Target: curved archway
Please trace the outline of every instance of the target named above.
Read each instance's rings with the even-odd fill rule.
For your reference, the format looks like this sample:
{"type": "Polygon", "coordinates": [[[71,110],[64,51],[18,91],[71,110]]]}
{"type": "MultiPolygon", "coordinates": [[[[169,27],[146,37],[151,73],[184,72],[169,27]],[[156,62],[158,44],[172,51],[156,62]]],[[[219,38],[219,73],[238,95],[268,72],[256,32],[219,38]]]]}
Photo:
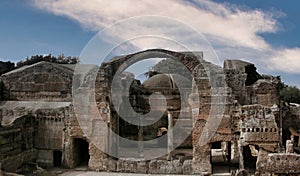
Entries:
{"type": "MultiPolygon", "coordinates": [[[[107,96],[112,102],[116,99],[116,104],[120,105],[123,101],[121,93],[117,98],[112,97],[112,93],[114,86],[112,86],[112,82],[115,76],[124,71],[127,67],[136,62],[146,58],[169,58],[177,60],[181,62],[195,78],[192,89],[192,96],[187,96],[189,100],[191,119],[196,121],[191,128],[193,130],[192,134],[193,138],[194,157],[193,161],[195,165],[210,164],[210,161],[203,161],[200,154],[197,153],[202,150],[200,149],[213,135],[215,131],[210,128],[205,128],[207,123],[213,123],[215,124],[210,124],[212,128],[217,128],[218,124],[220,124],[213,120],[219,120],[222,118],[215,118],[223,114],[224,110],[220,106],[224,106],[225,104],[227,94],[226,89],[222,89],[224,85],[224,76],[222,68],[207,62],[203,61],[202,57],[203,57],[202,53],[197,55],[192,52],[176,52],[165,50],[156,49],[152,50],[148,50],[120,57],[114,58],[108,62],[102,64],[96,81],[95,90],[96,101],[105,101],[107,96]],[[201,136],[203,130],[206,134],[201,136]],[[216,119],[206,120],[211,117],[216,119]],[[218,105],[212,109],[212,105],[218,105]],[[202,106],[198,105],[203,102],[202,106]],[[199,112],[203,113],[199,116],[199,112]],[[98,89],[102,92],[97,92],[98,89]],[[216,102],[214,104],[209,102],[216,102]],[[200,94],[196,93],[200,91],[200,94]],[[214,99],[212,98],[217,98],[218,100],[214,99]],[[202,136],[205,139],[201,139],[202,136]]],[[[116,127],[119,127],[118,120],[113,120],[119,118],[117,105],[111,103],[110,106],[112,111],[111,115],[112,119],[111,124],[112,131],[118,133],[119,131],[116,127]]],[[[195,173],[206,172],[210,172],[210,169],[204,171],[202,167],[197,167],[195,173]]],[[[119,84],[116,88],[120,89],[123,84],[119,84]]],[[[118,146],[118,141],[114,144],[118,146]]],[[[89,75],[83,75],[84,78],[89,75]]],[[[205,156],[206,151],[202,154],[205,156]]],[[[118,139],[111,139],[117,141],[118,139]]],[[[89,88],[94,86],[90,86],[89,88]]]]}

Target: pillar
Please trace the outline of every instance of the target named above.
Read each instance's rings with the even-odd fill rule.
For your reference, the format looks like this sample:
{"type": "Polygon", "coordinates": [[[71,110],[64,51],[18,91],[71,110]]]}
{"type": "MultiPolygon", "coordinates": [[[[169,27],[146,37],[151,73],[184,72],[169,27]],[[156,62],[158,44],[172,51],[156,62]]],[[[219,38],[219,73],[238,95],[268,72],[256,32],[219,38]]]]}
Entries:
{"type": "Polygon", "coordinates": [[[168,158],[166,159],[171,160],[172,160],[173,143],[173,119],[172,115],[168,110],[168,134],[167,132],[168,138],[168,149],[167,147],[168,154],[168,158]]]}
{"type": "Polygon", "coordinates": [[[294,144],[292,140],[287,140],[286,143],[286,153],[294,153],[294,144]]]}
{"type": "Polygon", "coordinates": [[[240,139],[238,142],[239,156],[239,168],[240,170],[244,170],[244,165],[243,150],[242,142],[240,139]]]}
{"type": "Polygon", "coordinates": [[[140,158],[144,158],[143,150],[144,148],[143,133],[143,126],[140,125],[139,127],[138,136],[139,143],[138,148],[138,153],[140,158]]]}

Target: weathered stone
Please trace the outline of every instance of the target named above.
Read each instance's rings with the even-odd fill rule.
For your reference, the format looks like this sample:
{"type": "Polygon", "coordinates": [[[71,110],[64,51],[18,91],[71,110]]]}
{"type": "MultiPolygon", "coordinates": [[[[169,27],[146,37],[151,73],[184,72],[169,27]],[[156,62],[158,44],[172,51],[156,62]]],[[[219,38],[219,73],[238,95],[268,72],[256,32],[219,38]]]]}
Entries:
{"type": "Polygon", "coordinates": [[[117,170],[117,163],[119,163],[115,160],[111,158],[107,158],[106,161],[106,171],[116,172],[117,170]]]}
{"type": "Polygon", "coordinates": [[[286,143],[286,153],[294,153],[294,149],[293,148],[294,144],[293,144],[292,140],[287,140],[286,143]]]}
{"type": "Polygon", "coordinates": [[[189,175],[194,174],[193,167],[193,161],[191,160],[185,160],[183,163],[182,168],[183,174],[189,175]]]}
{"type": "Polygon", "coordinates": [[[264,160],[261,160],[260,163],[258,170],[262,172],[276,173],[280,173],[295,174],[295,173],[299,174],[300,172],[299,163],[300,165],[300,155],[294,154],[274,153],[267,155],[264,160]]]}
{"type": "Polygon", "coordinates": [[[117,171],[120,172],[126,172],[143,173],[147,173],[148,171],[148,163],[145,161],[138,160],[133,158],[132,159],[128,158],[130,159],[119,159],[117,163],[117,171]]]}
{"type": "Polygon", "coordinates": [[[181,174],[182,172],[182,162],[181,164],[179,160],[168,161],[166,160],[153,160],[149,162],[149,172],[147,173],[154,174],[181,174]]]}

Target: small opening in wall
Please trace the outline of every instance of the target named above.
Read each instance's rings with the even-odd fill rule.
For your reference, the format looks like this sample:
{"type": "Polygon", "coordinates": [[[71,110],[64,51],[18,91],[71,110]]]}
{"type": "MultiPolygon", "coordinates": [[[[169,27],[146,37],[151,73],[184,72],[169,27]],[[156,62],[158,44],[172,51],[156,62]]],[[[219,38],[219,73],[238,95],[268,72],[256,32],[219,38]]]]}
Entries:
{"type": "Polygon", "coordinates": [[[53,166],[56,167],[60,167],[62,162],[62,152],[58,150],[54,150],[53,153],[53,166]]]}
{"type": "Polygon", "coordinates": [[[251,150],[249,146],[245,146],[244,148],[243,146],[243,154],[244,158],[248,158],[244,160],[244,163],[245,169],[255,170],[256,169],[256,165],[257,157],[252,156],[251,150]]]}
{"type": "Polygon", "coordinates": [[[215,149],[221,149],[222,148],[221,143],[222,142],[213,142],[212,145],[212,147],[210,148],[215,149]]]}
{"type": "Polygon", "coordinates": [[[295,147],[298,146],[299,140],[299,136],[294,136],[294,145],[295,147]]]}

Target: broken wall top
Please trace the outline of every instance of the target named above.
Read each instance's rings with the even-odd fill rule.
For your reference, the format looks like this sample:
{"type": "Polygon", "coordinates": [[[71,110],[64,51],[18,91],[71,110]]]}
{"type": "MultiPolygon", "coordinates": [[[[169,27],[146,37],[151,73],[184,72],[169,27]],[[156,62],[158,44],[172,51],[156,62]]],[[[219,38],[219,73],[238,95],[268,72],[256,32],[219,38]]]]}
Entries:
{"type": "Polygon", "coordinates": [[[2,99],[7,100],[23,100],[30,101],[34,100],[53,101],[71,101],[73,70],[71,65],[69,66],[46,62],[40,62],[28,66],[24,66],[4,74],[0,78],[2,83],[3,95],[2,99]]]}

